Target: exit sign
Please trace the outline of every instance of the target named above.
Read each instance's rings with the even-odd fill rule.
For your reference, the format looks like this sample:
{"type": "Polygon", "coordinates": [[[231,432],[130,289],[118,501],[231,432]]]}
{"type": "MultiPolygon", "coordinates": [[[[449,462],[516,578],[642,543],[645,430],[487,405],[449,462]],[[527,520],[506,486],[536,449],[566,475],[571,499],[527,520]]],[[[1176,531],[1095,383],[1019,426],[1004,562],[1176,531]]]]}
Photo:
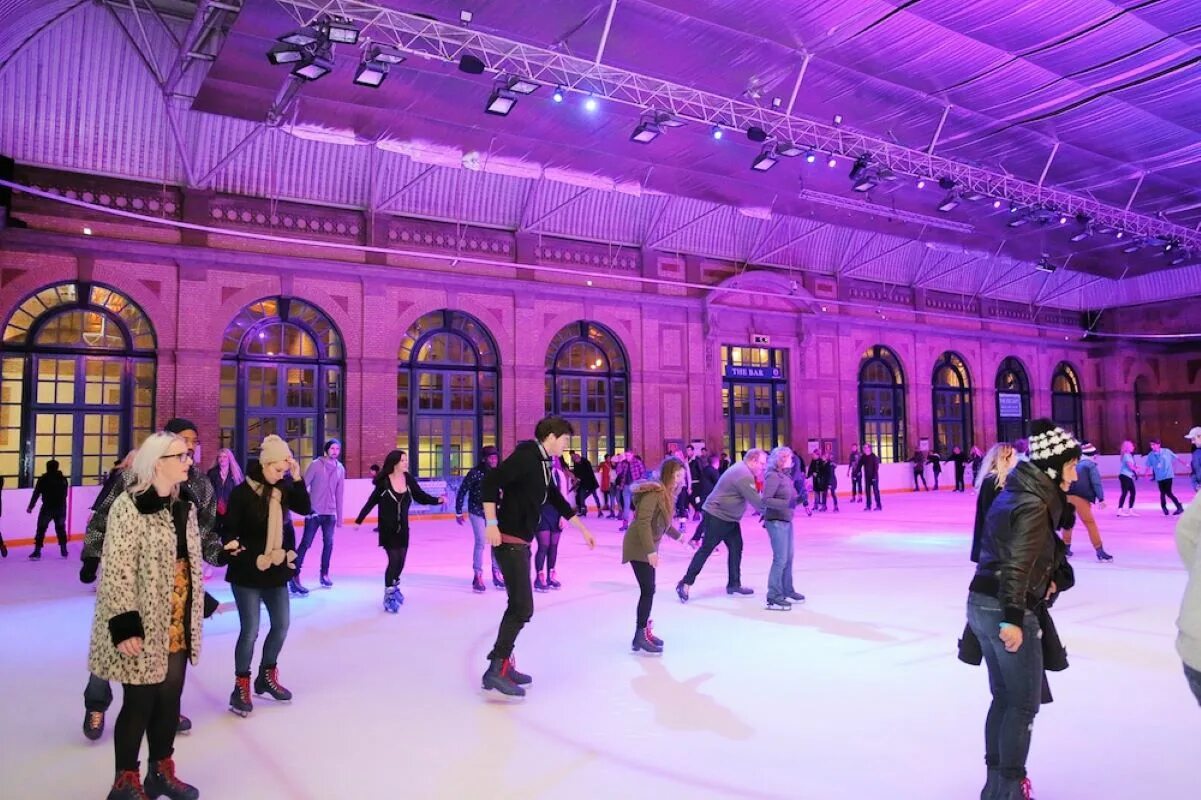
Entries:
{"type": "Polygon", "coordinates": [[[770,336],[754,334],[752,337],[752,344],[755,345],[770,346],[770,336]]]}

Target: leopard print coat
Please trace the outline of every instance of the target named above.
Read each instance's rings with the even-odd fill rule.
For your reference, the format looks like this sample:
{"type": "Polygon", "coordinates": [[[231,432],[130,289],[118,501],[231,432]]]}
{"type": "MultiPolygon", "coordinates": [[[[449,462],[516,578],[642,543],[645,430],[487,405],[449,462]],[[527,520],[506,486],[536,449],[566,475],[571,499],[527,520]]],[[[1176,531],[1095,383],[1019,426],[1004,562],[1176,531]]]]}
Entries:
{"type": "MultiPolygon", "coordinates": [[[[98,677],[136,685],[156,684],[165,680],[168,666],[171,600],[174,583],[177,542],[173,518],[169,507],[150,513],[140,513],[130,492],[121,492],[110,510],[102,557],[104,568],[98,588],[89,652],[89,670],[98,677]],[[144,631],[142,652],[135,658],[117,652],[110,630],[110,621],[123,615],[130,619],[130,611],[136,614],[144,631]]],[[[192,586],[189,650],[191,663],[196,664],[200,654],[203,622],[204,592],[199,529],[194,505],[189,506],[186,539],[192,586]]]]}

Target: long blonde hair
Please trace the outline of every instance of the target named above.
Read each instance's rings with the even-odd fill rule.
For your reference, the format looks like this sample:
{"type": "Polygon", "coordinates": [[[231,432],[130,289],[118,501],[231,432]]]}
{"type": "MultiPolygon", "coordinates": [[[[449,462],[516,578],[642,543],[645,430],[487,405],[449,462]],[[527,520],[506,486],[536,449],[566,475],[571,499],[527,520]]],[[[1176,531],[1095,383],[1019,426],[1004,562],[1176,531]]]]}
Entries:
{"type": "MultiPolygon", "coordinates": [[[[152,486],[160,459],[166,454],[171,444],[177,441],[183,442],[182,437],[170,432],[161,431],[150,435],[135,452],[131,469],[134,476],[134,480],[128,491],[137,496],[152,486]]],[[[173,500],[178,498],[179,486],[177,483],[170,492],[173,500]]]]}
{"type": "Polygon", "coordinates": [[[1013,445],[1007,442],[1002,442],[992,446],[984,456],[979,474],[974,476],[977,488],[981,488],[987,475],[996,472],[996,485],[998,489],[1002,488],[1012,467],[1005,465],[1016,456],[1016,450],[1013,445]]]}
{"type": "Polygon", "coordinates": [[[233,478],[235,485],[241,484],[244,480],[244,476],[240,467],[237,462],[236,458],[231,450],[227,448],[219,450],[214,461],[214,468],[219,469],[222,454],[228,456],[229,470],[229,475],[233,478]]]}

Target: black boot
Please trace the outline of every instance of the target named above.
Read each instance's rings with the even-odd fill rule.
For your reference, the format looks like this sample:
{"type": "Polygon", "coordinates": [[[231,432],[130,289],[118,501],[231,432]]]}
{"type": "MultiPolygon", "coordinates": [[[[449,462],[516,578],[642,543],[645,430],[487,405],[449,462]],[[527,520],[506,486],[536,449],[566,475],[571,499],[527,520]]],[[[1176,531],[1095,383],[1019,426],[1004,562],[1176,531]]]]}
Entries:
{"type": "Polygon", "coordinates": [[[501,572],[494,567],[492,575],[492,580],[495,588],[502,589],[507,588],[501,572]]]}
{"type": "Polygon", "coordinates": [[[517,671],[516,665],[514,657],[510,656],[507,660],[507,665],[504,672],[511,681],[519,686],[523,686],[531,684],[533,679],[530,675],[517,671]]]}
{"type": "Polygon", "coordinates": [[[507,673],[508,659],[492,658],[488,669],[482,677],[482,689],[487,690],[496,690],[507,696],[514,697],[524,697],[525,691],[522,687],[518,686],[507,673]]]}
{"type": "Polygon", "coordinates": [[[782,597],[768,597],[766,603],[766,610],[791,610],[791,603],[782,597]]]}
{"type": "Polygon", "coordinates": [[[649,620],[645,628],[647,640],[660,647],[664,647],[664,641],[655,635],[653,629],[653,620],[649,620]]]}
{"type": "Polygon", "coordinates": [[[160,761],[151,761],[149,770],[144,785],[146,794],[151,798],[165,796],[171,800],[198,800],[200,793],[198,789],[178,779],[175,773],[173,758],[167,758],[160,761]]]}
{"type": "Polygon", "coordinates": [[[111,789],[107,796],[107,800],[150,800],[143,787],[139,770],[118,772],[111,789]]]}
{"type": "Polygon", "coordinates": [[[236,675],[235,687],[231,694],[230,701],[230,711],[242,717],[247,717],[253,710],[250,686],[250,675],[236,675]]]}
{"type": "Polygon", "coordinates": [[[682,603],[687,603],[689,599],[689,586],[682,581],[680,581],[676,587],[676,593],[682,603]]]}
{"type": "Polygon", "coordinates": [[[5,543],[1,537],[0,540],[0,557],[7,558],[8,554],[8,549],[5,543]]]}
{"type": "Polygon", "coordinates": [[[96,741],[101,737],[105,727],[105,712],[101,711],[86,711],[82,729],[86,738],[92,741],[96,741]]]}
{"type": "Polygon", "coordinates": [[[193,726],[191,720],[181,713],[178,720],[176,734],[190,734],[193,726]]]}
{"type": "Polygon", "coordinates": [[[641,651],[653,654],[662,653],[663,647],[655,644],[648,639],[647,634],[647,629],[644,627],[636,627],[636,631],[632,643],[632,650],[636,652],[641,651]]]}
{"type": "Polygon", "coordinates": [[[277,701],[292,701],[293,694],[278,682],[278,667],[261,665],[259,673],[254,682],[254,691],[256,695],[268,694],[277,701]]]}
{"type": "Polygon", "coordinates": [[[1113,560],[1113,557],[1105,551],[1103,547],[1098,547],[1096,550],[1096,554],[1098,561],[1105,562],[1109,562],[1113,560]]]}

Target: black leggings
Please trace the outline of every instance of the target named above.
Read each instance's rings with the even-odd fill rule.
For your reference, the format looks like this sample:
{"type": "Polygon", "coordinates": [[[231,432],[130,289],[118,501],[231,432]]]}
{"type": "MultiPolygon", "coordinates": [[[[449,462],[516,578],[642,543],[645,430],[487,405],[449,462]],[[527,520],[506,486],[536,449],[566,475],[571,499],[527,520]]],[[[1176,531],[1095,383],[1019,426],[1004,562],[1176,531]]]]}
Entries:
{"type": "Polygon", "coordinates": [[[554,571],[557,561],[557,553],[561,536],[561,531],[553,531],[541,530],[536,533],[538,546],[535,556],[535,567],[537,572],[541,572],[545,569],[554,571]]]}
{"type": "Polygon", "coordinates": [[[655,589],[655,581],[656,569],[644,561],[632,560],[630,563],[639,586],[640,595],[637,607],[637,628],[642,629],[648,625],[652,608],[655,589]]]}
{"type": "Polygon", "coordinates": [[[116,771],[139,771],[139,753],[143,737],[148,738],[150,762],[155,762],[171,757],[179,720],[180,700],[185,680],[187,661],[186,651],[169,655],[166,679],[161,683],[145,685],[124,684],[123,704],[114,726],[116,771]]]}
{"type": "Polygon", "coordinates": [[[385,586],[388,587],[392,586],[398,582],[404,568],[407,555],[407,547],[401,547],[399,548],[386,548],[386,552],[388,557],[388,561],[385,573],[385,586]]]}
{"type": "Polygon", "coordinates": [[[1173,484],[1174,478],[1169,478],[1157,481],[1160,494],[1161,506],[1166,515],[1168,508],[1168,500],[1170,499],[1175,506],[1177,510],[1182,510],[1182,505],[1173,492],[1173,484]]]}
{"type": "Polygon", "coordinates": [[[1121,487],[1121,493],[1118,506],[1119,510],[1123,508],[1129,495],[1129,506],[1132,510],[1135,504],[1136,490],[1136,485],[1134,480],[1131,476],[1123,475],[1119,475],[1119,479],[1121,487]]]}

